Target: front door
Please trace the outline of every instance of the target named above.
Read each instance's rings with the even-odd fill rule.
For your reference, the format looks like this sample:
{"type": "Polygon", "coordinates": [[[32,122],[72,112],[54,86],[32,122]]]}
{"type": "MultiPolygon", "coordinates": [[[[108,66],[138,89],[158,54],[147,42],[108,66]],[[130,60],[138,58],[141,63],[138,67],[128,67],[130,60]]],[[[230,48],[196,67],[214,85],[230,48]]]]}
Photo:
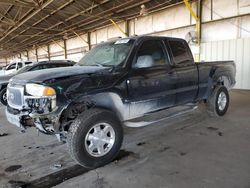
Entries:
{"type": "Polygon", "coordinates": [[[138,117],[146,113],[152,112],[158,110],[171,106],[175,104],[175,93],[177,78],[175,70],[170,66],[168,57],[165,51],[164,45],[162,41],[153,39],[155,40],[147,40],[142,42],[137,52],[136,57],[134,61],[127,81],[129,97],[130,107],[130,113],[131,117],[138,117]]]}

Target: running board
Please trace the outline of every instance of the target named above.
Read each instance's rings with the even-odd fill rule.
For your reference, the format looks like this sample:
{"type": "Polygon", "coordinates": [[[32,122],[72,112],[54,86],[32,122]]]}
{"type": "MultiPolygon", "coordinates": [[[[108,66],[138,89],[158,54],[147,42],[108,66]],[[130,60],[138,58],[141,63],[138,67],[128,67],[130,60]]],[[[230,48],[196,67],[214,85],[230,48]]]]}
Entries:
{"type": "Polygon", "coordinates": [[[189,104],[182,106],[178,106],[170,108],[155,112],[147,114],[144,115],[144,116],[127,121],[123,122],[125,126],[130,127],[142,127],[155,123],[171,118],[188,113],[198,108],[199,107],[195,104],[189,104]]]}

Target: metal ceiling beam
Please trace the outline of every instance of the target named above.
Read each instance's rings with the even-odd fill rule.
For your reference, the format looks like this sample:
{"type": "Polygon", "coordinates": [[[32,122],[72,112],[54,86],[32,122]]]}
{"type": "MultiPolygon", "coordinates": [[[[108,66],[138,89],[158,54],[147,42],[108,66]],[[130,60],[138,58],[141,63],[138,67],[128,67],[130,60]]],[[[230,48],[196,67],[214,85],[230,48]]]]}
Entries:
{"type": "MultiPolygon", "coordinates": [[[[68,18],[64,21],[60,21],[56,24],[52,25],[54,26],[49,27],[45,30],[42,33],[42,31],[35,34],[34,37],[37,35],[42,34],[44,32],[54,28],[61,24],[65,23],[65,21],[69,21],[71,19],[75,18],[77,16],[82,15],[80,14],[85,13],[90,10],[97,7],[97,5],[95,5],[91,7],[84,10],[79,13],[75,14],[72,16],[68,18]]],[[[5,42],[4,43],[4,44],[10,41],[16,37],[17,35],[13,37],[9,40],[5,42]]],[[[28,26],[28,28],[18,34],[22,34],[30,28],[28,26]]],[[[34,26],[41,22],[41,20],[37,22],[33,24],[31,25],[34,26]]],[[[22,41],[21,42],[21,43],[25,42],[31,38],[33,37],[31,37],[26,39],[22,41]]],[[[103,0],[101,3],[101,4],[109,1],[111,0],[103,0]]],[[[62,9],[66,3],[67,4],[70,2],[65,3],[65,4],[61,6],[62,9]]],[[[47,15],[45,19],[48,17],[47,15]]],[[[67,32],[69,31],[68,29],[67,32]]]]}
{"type": "Polygon", "coordinates": [[[33,3],[28,2],[24,1],[12,0],[0,0],[1,5],[2,4],[5,4],[19,6],[33,8],[31,7],[36,8],[39,6],[37,6],[33,3]]]}
{"type": "Polygon", "coordinates": [[[10,6],[9,6],[3,15],[0,19],[1,20],[3,20],[9,12],[13,7],[13,5],[12,5],[10,6]]]}
{"type": "Polygon", "coordinates": [[[42,4],[40,8],[40,9],[35,10],[35,11],[30,14],[20,22],[17,24],[11,29],[0,38],[0,42],[4,39],[10,34],[21,26],[30,19],[38,13],[44,8],[48,6],[48,5],[54,1],[55,0],[48,0],[42,4]]]}
{"type": "MultiPolygon", "coordinates": [[[[86,19],[79,22],[73,24],[67,27],[69,29],[65,29],[65,31],[58,33],[59,37],[61,35],[63,35],[63,33],[69,32],[73,29],[74,30],[78,27],[80,23],[84,23],[83,24],[79,26],[82,27],[89,24],[100,20],[106,17],[110,17],[112,14],[113,13],[108,13],[115,10],[119,10],[121,7],[123,10],[124,11],[133,7],[129,5],[132,4],[135,6],[138,6],[138,4],[142,4],[146,2],[148,2],[151,0],[144,0],[139,3],[134,0],[129,0],[131,1],[126,1],[126,2],[117,6],[111,8],[105,11],[101,12],[96,15],[92,16],[97,18],[95,19],[86,19]],[[105,15],[103,18],[103,14],[105,15]]],[[[45,31],[37,33],[29,38],[26,39],[20,42],[21,43],[26,43],[29,39],[41,34],[46,31],[45,29],[45,31]]],[[[47,37],[45,38],[40,38],[31,42],[31,43],[28,44],[35,44],[39,41],[46,39],[48,40],[47,37]]],[[[48,28],[47,31],[52,28],[56,27],[61,24],[66,22],[61,21],[59,22],[53,26],[48,28]]],[[[88,10],[85,10],[81,12],[76,14],[77,15],[87,12],[88,10]]],[[[106,0],[107,1],[102,1],[102,3],[108,1],[106,0]]],[[[56,36],[52,36],[53,39],[56,36]]],[[[71,19],[75,17],[74,15],[71,19]]],[[[67,21],[69,19],[68,17],[67,21]]],[[[105,21],[106,23],[106,20],[105,21]]]]}
{"type": "MultiPolygon", "coordinates": [[[[4,43],[4,44],[9,42],[15,38],[19,35],[22,34],[27,31],[33,27],[37,25],[43,21],[47,19],[45,18],[47,18],[54,14],[58,11],[59,11],[66,6],[73,2],[75,0],[71,0],[69,1],[66,3],[65,3],[59,7],[55,10],[54,10],[41,19],[36,22],[30,26],[26,27],[26,29],[25,29],[19,33],[12,37],[8,40],[5,42],[4,43]]],[[[43,30],[46,31],[47,31],[47,29],[43,30]]]]}
{"type": "MultiPolygon", "coordinates": [[[[96,18],[94,19],[88,19],[82,20],[71,25],[66,27],[64,31],[60,33],[57,35],[62,34],[66,32],[70,32],[73,28],[73,30],[76,30],[76,28],[85,26],[91,23],[98,21],[107,17],[111,17],[113,13],[111,12],[114,10],[118,9],[122,7],[124,11],[132,7],[130,6],[126,6],[132,3],[135,5],[133,6],[138,6],[138,3],[134,3],[137,1],[133,0],[129,0],[131,1],[126,1],[126,2],[115,7],[113,7],[105,11],[101,12],[96,15],[94,15],[92,16],[96,18]]],[[[52,28],[57,26],[61,24],[66,22],[67,18],[63,23],[63,21],[59,22],[52,27],[52,28]]],[[[142,4],[146,2],[148,2],[151,0],[144,0],[139,3],[140,4],[142,4]]],[[[81,14],[87,11],[82,11],[82,13],[80,11],[80,15],[81,14]]],[[[25,41],[21,41],[23,42],[27,41],[26,39],[25,41]]],[[[42,32],[41,33],[37,33],[37,34],[41,34],[42,32]]],[[[51,29],[51,27],[47,29],[51,29]]],[[[77,14],[79,14],[78,12],[77,14]]]]}
{"type": "MultiPolygon", "coordinates": [[[[63,34],[68,32],[73,29],[71,27],[78,33],[84,34],[87,31],[84,29],[91,29],[99,27],[102,27],[104,23],[105,24],[108,25],[107,21],[105,20],[106,16],[112,16],[111,12],[108,12],[104,11],[104,14],[99,15],[95,15],[89,16],[89,11],[93,10],[93,6],[99,7],[95,4],[92,4],[89,10],[86,10],[86,12],[82,13],[82,11],[75,14],[66,19],[67,20],[61,21],[59,20],[58,24],[54,24],[55,27],[50,27],[46,30],[43,31],[39,34],[33,37],[42,36],[42,34],[50,29],[56,28],[58,26],[65,23],[65,21],[68,21],[78,16],[80,16],[85,15],[90,17],[88,19],[84,19],[80,21],[76,22],[71,22],[75,24],[70,24],[68,28],[66,25],[66,30],[61,32],[54,36],[49,37],[45,35],[43,36],[45,37],[39,37],[37,40],[35,37],[35,40],[30,40],[33,38],[29,38],[24,41],[20,41],[19,43],[26,43],[21,46],[17,46],[19,47],[14,50],[22,50],[30,47],[31,44],[46,44],[52,38],[56,40],[60,40],[63,34]],[[98,23],[94,23],[97,22],[98,20],[98,23]]],[[[124,9],[126,10],[134,7],[133,5],[139,3],[143,3],[142,2],[134,1],[134,2],[131,6],[131,4],[128,5],[124,7],[119,7],[119,8],[115,10],[113,14],[116,13],[120,12],[120,10],[124,11],[124,9]]],[[[110,7],[108,10],[115,8],[108,6],[110,7]]],[[[122,3],[124,4],[126,2],[127,4],[128,0],[122,3]]],[[[50,7],[46,8],[43,9],[51,9],[50,7]]],[[[120,5],[118,3],[117,6],[114,6],[116,7],[120,5]]],[[[101,12],[99,12],[95,14],[99,14],[101,12]]],[[[109,1],[107,0],[106,0],[107,3],[109,1]]],[[[106,2],[105,1],[101,1],[104,2],[106,2]]],[[[146,0],[149,1],[151,0],[146,0]]]]}

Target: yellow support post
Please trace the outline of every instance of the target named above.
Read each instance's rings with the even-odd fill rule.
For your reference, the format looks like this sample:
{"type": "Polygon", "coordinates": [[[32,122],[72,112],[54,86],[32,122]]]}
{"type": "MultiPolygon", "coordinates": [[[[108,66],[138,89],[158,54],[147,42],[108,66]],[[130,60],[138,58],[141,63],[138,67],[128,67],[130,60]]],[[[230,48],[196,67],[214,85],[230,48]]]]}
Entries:
{"type": "Polygon", "coordinates": [[[189,0],[183,0],[186,6],[186,7],[189,11],[193,17],[196,21],[196,32],[198,32],[198,26],[199,18],[198,17],[193,10],[189,2],[187,1],[189,0]]]}
{"type": "MultiPolygon", "coordinates": [[[[189,11],[192,16],[195,20],[196,21],[196,25],[195,29],[198,36],[198,45],[199,51],[200,51],[200,29],[199,24],[200,26],[200,20],[199,18],[193,10],[189,2],[187,1],[189,0],[183,0],[184,3],[186,7],[189,11]]],[[[198,57],[195,57],[196,62],[197,61],[200,61],[200,52],[199,52],[198,57]]]]}

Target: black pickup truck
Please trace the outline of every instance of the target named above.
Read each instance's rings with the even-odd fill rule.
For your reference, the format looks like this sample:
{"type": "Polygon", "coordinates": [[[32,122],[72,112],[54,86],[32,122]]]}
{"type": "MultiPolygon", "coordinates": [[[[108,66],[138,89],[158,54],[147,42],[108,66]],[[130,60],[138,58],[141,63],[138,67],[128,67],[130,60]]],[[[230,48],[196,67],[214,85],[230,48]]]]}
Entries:
{"type": "Polygon", "coordinates": [[[205,102],[209,113],[216,116],[221,116],[226,113],[229,103],[229,97],[228,90],[235,85],[235,65],[233,61],[221,62],[203,62],[195,63],[188,45],[185,40],[174,38],[146,36],[141,36],[114,40],[100,44],[84,56],[76,66],[64,68],[58,68],[25,73],[16,76],[11,79],[7,89],[7,95],[8,105],[6,109],[6,115],[9,122],[23,129],[34,125],[40,132],[51,135],[56,135],[59,139],[67,142],[70,153],[75,160],[84,167],[93,168],[107,164],[117,156],[123,140],[123,124],[137,118],[142,118],[148,114],[189,103],[205,102]]]}

